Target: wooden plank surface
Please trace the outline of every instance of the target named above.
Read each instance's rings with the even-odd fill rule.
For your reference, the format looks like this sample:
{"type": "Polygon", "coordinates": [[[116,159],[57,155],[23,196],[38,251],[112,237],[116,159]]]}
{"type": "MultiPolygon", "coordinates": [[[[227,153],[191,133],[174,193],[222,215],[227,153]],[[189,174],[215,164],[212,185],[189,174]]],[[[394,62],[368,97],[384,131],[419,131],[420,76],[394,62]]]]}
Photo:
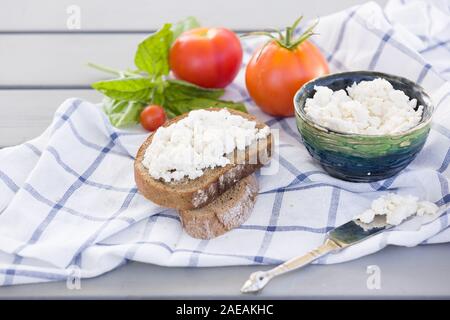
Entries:
{"type": "Polygon", "coordinates": [[[95,62],[121,69],[133,67],[133,57],[138,43],[145,38],[145,34],[136,34],[66,35],[62,34],[50,35],[33,34],[35,35],[0,35],[0,87],[16,87],[26,85],[41,86],[52,85],[65,86],[88,85],[92,82],[105,76],[105,74],[86,66],[87,62],[95,62]]]}
{"type": "MultiPolygon", "coordinates": [[[[1,0],[0,5],[0,30],[9,31],[67,30],[66,22],[69,15],[66,11],[69,6],[76,5],[80,8],[81,30],[152,30],[158,28],[165,22],[175,22],[189,15],[196,16],[204,25],[217,26],[226,26],[230,28],[245,30],[271,27],[283,27],[290,23],[303,13],[308,19],[331,13],[361,2],[357,0],[341,0],[337,1],[327,0],[278,0],[274,1],[250,0],[229,0],[225,1],[205,0],[130,0],[126,1],[90,0],[39,0],[1,0]]],[[[377,0],[382,4],[385,0],[377,0]]]]}
{"type": "Polygon", "coordinates": [[[0,90],[0,147],[15,145],[31,139],[41,134],[50,123],[55,111],[64,100],[70,97],[77,97],[86,99],[93,102],[99,102],[102,96],[93,90],[0,90]]]}

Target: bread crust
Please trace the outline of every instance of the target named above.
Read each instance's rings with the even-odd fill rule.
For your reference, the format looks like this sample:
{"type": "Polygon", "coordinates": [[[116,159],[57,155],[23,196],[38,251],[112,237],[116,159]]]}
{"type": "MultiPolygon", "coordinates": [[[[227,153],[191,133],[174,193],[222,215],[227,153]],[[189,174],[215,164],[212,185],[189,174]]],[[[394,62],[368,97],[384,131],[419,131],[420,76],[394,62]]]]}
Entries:
{"type": "Polygon", "coordinates": [[[179,213],[184,230],[191,236],[195,238],[206,239],[211,239],[221,235],[234,228],[238,227],[247,220],[251,213],[255,203],[258,191],[258,183],[255,175],[250,175],[240,181],[234,186],[221,195],[213,202],[199,209],[185,210],[180,210],[179,213]]]}
{"type": "MultiPolygon", "coordinates": [[[[166,182],[152,178],[142,163],[147,147],[151,144],[154,132],[149,136],[139,149],[134,164],[134,169],[135,181],[139,191],[144,197],[161,206],[184,210],[200,208],[212,202],[242,179],[250,175],[263,165],[269,161],[272,154],[272,136],[270,133],[266,139],[259,140],[256,148],[247,148],[245,154],[246,163],[231,161],[233,162],[223,167],[219,167],[212,169],[206,169],[203,175],[196,179],[192,180],[185,179],[180,182],[166,182]],[[261,158],[260,153],[265,147],[266,158],[261,158]],[[254,163],[249,163],[248,159],[255,159],[254,163]],[[253,153],[258,153],[255,158],[253,153]]],[[[227,109],[230,113],[241,116],[249,120],[257,122],[257,127],[261,128],[267,125],[258,121],[254,116],[234,110],[227,109]]],[[[188,116],[185,114],[169,120],[164,126],[168,126],[188,116]]],[[[218,111],[218,108],[211,108],[210,111],[218,111]]]]}

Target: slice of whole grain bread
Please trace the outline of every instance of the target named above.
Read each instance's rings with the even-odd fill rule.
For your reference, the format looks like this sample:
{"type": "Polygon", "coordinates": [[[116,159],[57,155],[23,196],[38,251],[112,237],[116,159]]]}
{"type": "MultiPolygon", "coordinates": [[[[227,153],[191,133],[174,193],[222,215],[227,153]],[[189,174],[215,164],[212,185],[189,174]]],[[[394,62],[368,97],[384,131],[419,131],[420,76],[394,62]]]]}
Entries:
{"type": "MultiPolygon", "coordinates": [[[[138,151],[134,164],[134,171],[136,184],[140,193],[150,200],[159,205],[177,209],[191,209],[200,208],[213,201],[223,193],[242,179],[250,175],[263,165],[269,161],[272,154],[272,135],[270,134],[264,139],[259,140],[255,142],[244,151],[238,152],[228,155],[231,161],[231,163],[223,167],[218,167],[211,169],[205,169],[203,175],[193,180],[186,179],[179,181],[166,182],[152,178],[147,169],[142,163],[147,148],[152,142],[153,134],[150,134],[138,151]]],[[[257,123],[257,128],[264,128],[265,124],[258,121],[255,117],[245,113],[228,109],[230,113],[241,116],[257,123]]],[[[186,113],[167,122],[164,126],[168,126],[184,118],[188,115],[186,113]]],[[[216,108],[211,108],[210,111],[216,111],[221,110],[216,108]]]]}
{"type": "Polygon", "coordinates": [[[187,210],[179,210],[182,225],[187,234],[195,238],[206,239],[211,239],[223,234],[228,231],[239,226],[246,221],[252,212],[258,191],[258,183],[255,175],[250,175],[241,180],[212,202],[202,208],[187,210]]]}

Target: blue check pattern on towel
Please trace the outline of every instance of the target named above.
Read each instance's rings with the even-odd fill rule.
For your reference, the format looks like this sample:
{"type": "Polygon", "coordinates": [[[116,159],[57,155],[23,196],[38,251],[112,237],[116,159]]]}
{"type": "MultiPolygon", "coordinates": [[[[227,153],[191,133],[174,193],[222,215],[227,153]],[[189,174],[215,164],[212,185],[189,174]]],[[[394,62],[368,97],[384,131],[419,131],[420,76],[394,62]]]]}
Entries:
{"type": "MultiPolygon", "coordinates": [[[[333,71],[372,69],[405,76],[421,84],[431,93],[437,108],[432,129],[425,148],[409,167],[393,178],[371,184],[359,184],[341,181],[328,176],[310,157],[301,142],[293,119],[275,119],[261,113],[254,105],[244,89],[243,69],[227,93],[227,98],[244,101],[251,111],[280,132],[280,148],[275,160],[279,168],[277,175],[259,175],[260,193],[252,216],[244,225],[214,240],[204,241],[191,238],[182,231],[176,211],[159,207],[144,199],[137,191],[133,176],[133,158],[146,134],[136,129],[124,131],[111,127],[98,107],[78,99],[68,99],[58,109],[50,126],[40,137],[21,145],[0,150],[0,285],[63,280],[77,267],[83,277],[94,277],[132,260],[168,266],[213,266],[278,263],[312,249],[322,242],[327,231],[349,220],[370,205],[371,200],[390,190],[413,194],[441,205],[450,201],[449,185],[450,141],[450,42],[447,31],[450,27],[450,10],[442,5],[446,1],[390,1],[384,10],[374,3],[369,3],[321,18],[317,31],[320,35],[313,39],[326,56],[333,71]]],[[[389,244],[406,246],[450,241],[448,213],[416,230],[395,229],[333,255],[321,259],[316,263],[334,263],[354,259],[377,251],[389,244]]],[[[255,47],[261,44],[262,39],[244,40],[244,67],[255,47]]]]}

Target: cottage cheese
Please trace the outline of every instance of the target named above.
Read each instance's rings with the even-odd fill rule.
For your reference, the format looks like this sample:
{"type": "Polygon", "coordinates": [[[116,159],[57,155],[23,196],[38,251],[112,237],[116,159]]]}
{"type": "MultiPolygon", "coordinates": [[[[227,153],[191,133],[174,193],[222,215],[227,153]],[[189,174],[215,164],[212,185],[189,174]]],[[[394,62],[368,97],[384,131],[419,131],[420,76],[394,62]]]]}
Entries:
{"type": "Polygon", "coordinates": [[[371,223],[377,215],[386,215],[386,223],[393,225],[397,225],[408,218],[413,215],[421,216],[434,215],[438,212],[439,207],[433,203],[428,201],[418,201],[418,198],[410,195],[404,196],[391,193],[380,197],[372,202],[371,208],[365,211],[360,215],[355,217],[364,223],[371,223]]]}
{"type": "Polygon", "coordinates": [[[142,164],[148,169],[151,176],[156,179],[161,179],[167,182],[181,180],[185,178],[194,179],[202,175],[205,168],[223,167],[231,162],[226,156],[236,149],[243,150],[257,140],[265,138],[271,130],[266,126],[262,129],[256,128],[256,122],[248,120],[238,115],[233,115],[225,109],[219,111],[213,111],[199,110],[191,111],[187,117],[167,127],[161,127],[155,132],[152,142],[146,150],[142,164]]]}
{"type": "Polygon", "coordinates": [[[403,132],[417,125],[421,120],[423,109],[422,105],[417,106],[417,99],[410,99],[403,91],[394,89],[390,82],[382,78],[378,78],[372,81],[363,81],[357,84],[356,83],[344,90],[333,91],[327,87],[321,86],[316,86],[313,98],[307,98],[305,105],[305,111],[308,116],[318,124],[331,129],[349,133],[375,135],[394,134],[403,132]]]}

